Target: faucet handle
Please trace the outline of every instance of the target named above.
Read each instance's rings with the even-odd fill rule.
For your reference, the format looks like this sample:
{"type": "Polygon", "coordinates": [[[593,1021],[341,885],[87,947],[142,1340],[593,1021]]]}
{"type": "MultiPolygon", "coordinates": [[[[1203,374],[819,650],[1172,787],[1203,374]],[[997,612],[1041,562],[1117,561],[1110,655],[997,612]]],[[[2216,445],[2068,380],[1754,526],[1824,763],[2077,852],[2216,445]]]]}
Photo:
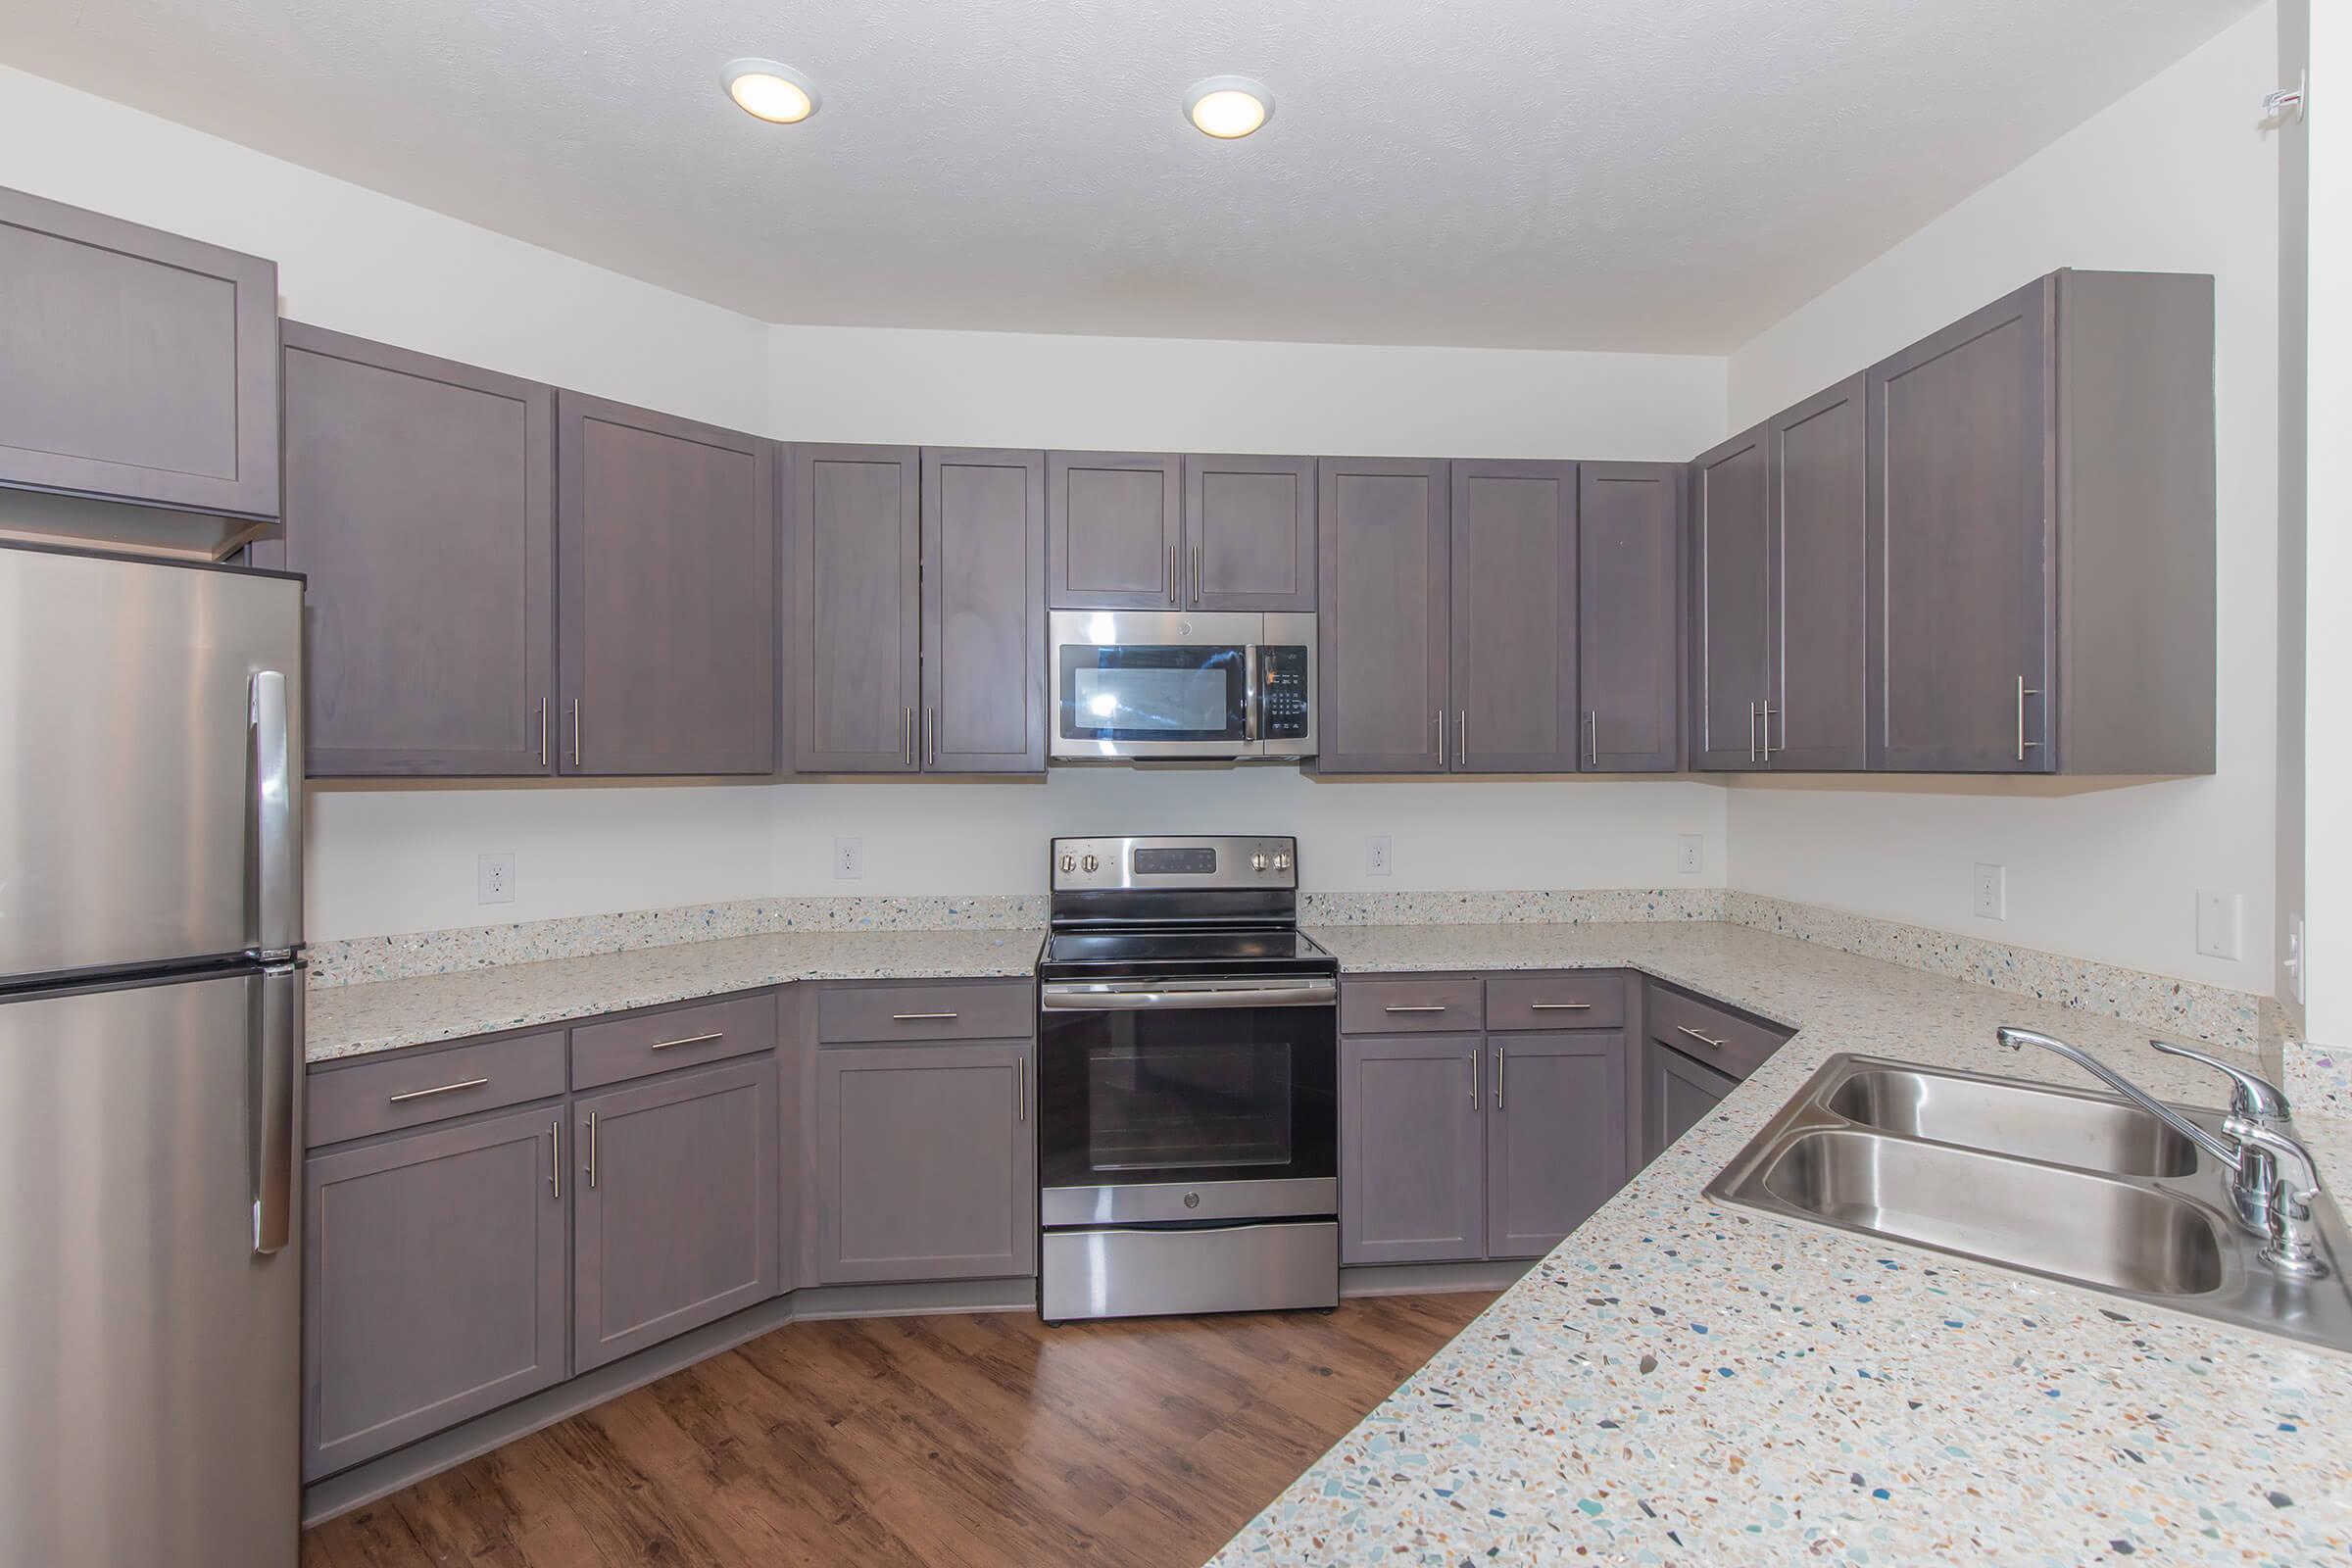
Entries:
{"type": "Polygon", "coordinates": [[[2150,1046],[2157,1052],[2193,1061],[2227,1075],[2233,1083],[2230,1114],[2259,1121],[2284,1121],[2289,1115],[2288,1102],[2280,1089],[2264,1078],[2211,1054],[2160,1039],[2150,1039],[2150,1046]]]}

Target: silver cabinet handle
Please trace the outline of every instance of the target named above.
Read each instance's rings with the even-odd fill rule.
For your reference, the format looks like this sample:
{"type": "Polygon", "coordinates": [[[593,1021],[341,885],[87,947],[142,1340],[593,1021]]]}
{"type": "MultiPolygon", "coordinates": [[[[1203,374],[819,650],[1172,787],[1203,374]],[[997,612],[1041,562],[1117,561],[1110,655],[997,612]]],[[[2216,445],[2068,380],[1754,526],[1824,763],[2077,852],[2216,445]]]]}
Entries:
{"type": "Polygon", "coordinates": [[[905,764],[910,767],[914,765],[915,759],[913,729],[914,719],[914,708],[908,707],[904,710],[903,726],[902,753],[905,764]]]}
{"type": "Polygon", "coordinates": [[[1556,1003],[1538,1002],[1529,1004],[1530,1010],[1591,1010],[1592,1004],[1577,1003],[1556,1003]]]}
{"type": "Polygon", "coordinates": [[[1178,547],[1171,543],[1167,548],[1167,596],[1171,604],[1181,603],[1181,582],[1178,572],[1178,547]]]}
{"type": "Polygon", "coordinates": [[[1597,724],[1598,720],[1597,710],[1592,710],[1588,711],[1588,722],[1590,735],[1589,754],[1589,765],[1597,769],[1598,762],[1597,724]]]}
{"type": "Polygon", "coordinates": [[[1443,768],[1446,764],[1446,756],[1444,710],[1441,707],[1433,715],[1436,738],[1437,766],[1443,768]]]}
{"type": "Polygon", "coordinates": [[[302,1109],[304,1008],[302,972],[296,965],[288,963],[266,967],[258,978],[257,1016],[247,1050],[259,1056],[250,1069],[257,1097],[253,1114],[250,1167],[254,1252],[267,1256],[287,1247],[299,1197],[296,1185],[301,1179],[299,1131],[302,1109]]]}
{"type": "Polygon", "coordinates": [[[1435,1013],[1446,1010],[1446,1004],[1386,1004],[1384,1010],[1389,1013],[1435,1013]]]}
{"type": "Polygon", "coordinates": [[[1713,1050],[1722,1050],[1728,1045],[1727,1041],[1710,1038],[1697,1030],[1687,1026],[1677,1026],[1678,1031],[1697,1041],[1713,1050]]]}
{"type": "MultiPolygon", "coordinates": [[[[1772,738],[1772,727],[1775,710],[1768,698],[1761,706],[1761,760],[1769,764],[1776,750],[1772,738]]],[[[1785,710],[1781,714],[1785,734],[1785,710]]],[[[1786,750],[1785,746],[1778,749],[1786,750]]]]}
{"type": "Polygon", "coordinates": [[[424,1089],[390,1096],[387,1103],[398,1104],[487,1085],[491,1081],[486,1075],[424,1089]]]}
{"type": "Polygon", "coordinates": [[[1493,1102],[1494,1109],[1499,1112],[1505,1108],[1505,1048],[1497,1043],[1495,1048],[1496,1073],[1496,1080],[1494,1088],[1493,1102]]]}
{"type": "Polygon", "coordinates": [[[592,1190],[598,1186],[598,1113],[591,1110],[588,1120],[588,1148],[587,1170],[592,1190]]]}
{"type": "Polygon", "coordinates": [[[2026,759],[2026,753],[2031,749],[2038,749],[2041,743],[2037,741],[2029,741],[2026,737],[2026,699],[2031,696],[2041,696],[2040,690],[2027,686],[2025,676],[2021,674],[2016,679],[2016,761],[2023,762],[2026,759]]]}
{"type": "Polygon", "coordinates": [[[301,890],[298,833],[295,817],[299,774],[292,764],[287,678],[283,672],[266,669],[253,673],[249,687],[248,753],[254,791],[254,953],[272,956],[289,953],[301,941],[301,890]]]}
{"type": "Polygon", "coordinates": [[[1483,1053],[1474,1049],[1471,1059],[1473,1071],[1470,1095],[1470,1108],[1476,1112],[1480,1107],[1481,1079],[1483,1071],[1483,1053]]]}
{"type": "Polygon", "coordinates": [[[893,1021],[952,1020],[959,1016],[956,1011],[927,1011],[925,1012],[894,1013],[891,1017],[893,1021]]]}
{"type": "Polygon", "coordinates": [[[1201,563],[1201,547],[1197,544],[1192,548],[1191,572],[1191,604],[1197,608],[1200,602],[1201,563]]]}
{"type": "Polygon", "coordinates": [[[1456,768],[1466,767],[1466,737],[1467,711],[1465,708],[1457,711],[1456,768]]]}
{"type": "Polygon", "coordinates": [[[549,700],[543,696],[538,703],[538,719],[539,739],[538,750],[540,765],[544,768],[550,764],[549,744],[549,700]]]}
{"type": "Polygon", "coordinates": [[[1757,738],[1758,705],[1751,702],[1749,731],[1751,763],[1759,760],[1757,738]]]}
{"type": "Polygon", "coordinates": [[[656,1052],[717,1041],[724,1038],[723,1030],[658,1042],[649,1047],[649,1051],[656,1052]]]}
{"type": "Polygon", "coordinates": [[[926,706],[923,710],[923,730],[924,748],[927,764],[935,764],[938,760],[936,707],[926,706]]]}
{"type": "Polygon", "coordinates": [[[1026,1059],[1024,1054],[1016,1054],[1015,1061],[1016,1071],[1016,1089],[1015,1098],[1016,1121],[1025,1122],[1027,1117],[1026,1059]]]}
{"type": "Polygon", "coordinates": [[[560,1201],[562,1195],[561,1177],[562,1163],[561,1139],[561,1119],[551,1121],[551,1164],[550,1179],[553,1199],[560,1201]]]}
{"type": "Polygon", "coordinates": [[[581,709],[581,701],[576,697],[571,700],[570,709],[572,739],[572,760],[575,770],[582,768],[581,709]]]}

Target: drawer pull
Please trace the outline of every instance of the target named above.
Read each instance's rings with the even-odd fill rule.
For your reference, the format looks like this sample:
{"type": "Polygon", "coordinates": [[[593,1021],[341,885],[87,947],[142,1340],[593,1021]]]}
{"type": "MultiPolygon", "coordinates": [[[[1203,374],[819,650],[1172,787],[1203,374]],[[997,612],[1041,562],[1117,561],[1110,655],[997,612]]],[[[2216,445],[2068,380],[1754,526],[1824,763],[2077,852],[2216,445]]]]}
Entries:
{"type": "Polygon", "coordinates": [[[489,1077],[483,1076],[391,1096],[388,1102],[395,1104],[483,1086],[489,1083],[489,1077]]]}
{"type": "Polygon", "coordinates": [[[1529,1004],[1530,1010],[1591,1010],[1593,1004],[1575,1003],[1556,1003],[1538,1002],[1529,1004]]]}
{"type": "Polygon", "coordinates": [[[724,1031],[717,1031],[660,1042],[651,1046],[648,1050],[657,1052],[675,1048],[702,1044],[723,1039],[724,1031]]]}
{"type": "Polygon", "coordinates": [[[1710,1049],[1720,1051],[1728,1045],[1727,1041],[1710,1038],[1697,1030],[1687,1026],[1677,1026],[1678,1031],[1696,1040],[1710,1049]]]}
{"type": "Polygon", "coordinates": [[[959,1016],[956,1011],[926,1011],[924,1012],[895,1013],[891,1015],[893,1021],[954,1020],[959,1016]]]}
{"type": "Polygon", "coordinates": [[[1384,1010],[1389,1013],[1435,1013],[1446,1010],[1446,1004],[1415,1004],[1409,1005],[1386,1004],[1384,1010]]]}

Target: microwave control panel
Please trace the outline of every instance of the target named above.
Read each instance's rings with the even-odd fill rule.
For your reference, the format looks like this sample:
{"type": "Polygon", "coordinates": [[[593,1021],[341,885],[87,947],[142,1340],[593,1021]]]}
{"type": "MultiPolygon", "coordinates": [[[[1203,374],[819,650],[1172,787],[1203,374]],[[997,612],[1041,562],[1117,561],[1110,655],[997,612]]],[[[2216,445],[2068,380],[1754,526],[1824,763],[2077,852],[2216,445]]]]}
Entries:
{"type": "Polygon", "coordinates": [[[1308,650],[1302,646],[1266,646],[1261,650],[1262,714],[1262,738],[1270,740],[1302,739],[1308,734],[1307,694],[1308,650]]]}

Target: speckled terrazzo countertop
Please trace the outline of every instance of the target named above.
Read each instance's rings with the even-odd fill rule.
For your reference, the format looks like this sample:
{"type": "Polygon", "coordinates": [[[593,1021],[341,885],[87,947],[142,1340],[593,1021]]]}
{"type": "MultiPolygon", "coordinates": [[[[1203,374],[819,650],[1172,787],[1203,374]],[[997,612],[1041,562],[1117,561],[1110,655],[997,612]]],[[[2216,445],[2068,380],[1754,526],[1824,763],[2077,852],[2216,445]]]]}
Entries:
{"type": "Polygon", "coordinates": [[[803,980],[1028,976],[1044,937],[1038,930],[967,929],[933,931],[796,932],[710,941],[312,990],[308,995],[307,1058],[314,1062],[803,980]]]}
{"type": "MultiPolygon", "coordinates": [[[[2000,1051],[1991,1030],[2004,1021],[2037,1025],[2104,1055],[2163,1097],[2218,1104],[2214,1076],[2145,1050],[2144,1029],[1740,927],[1663,925],[1316,928],[1348,970],[1634,966],[1801,1028],[1786,1049],[1439,1353],[1239,1535],[1214,1561],[1223,1568],[1248,1564],[1760,1563],[2344,1562],[2352,1552],[2352,1361],[2043,1281],[1707,1203],[1699,1191],[1826,1056],[1845,1050],[2085,1086],[2058,1057],[2000,1051]]],[[[2345,1122],[2306,1120],[2339,1187],[2349,1163],[2345,1122]]]]}

